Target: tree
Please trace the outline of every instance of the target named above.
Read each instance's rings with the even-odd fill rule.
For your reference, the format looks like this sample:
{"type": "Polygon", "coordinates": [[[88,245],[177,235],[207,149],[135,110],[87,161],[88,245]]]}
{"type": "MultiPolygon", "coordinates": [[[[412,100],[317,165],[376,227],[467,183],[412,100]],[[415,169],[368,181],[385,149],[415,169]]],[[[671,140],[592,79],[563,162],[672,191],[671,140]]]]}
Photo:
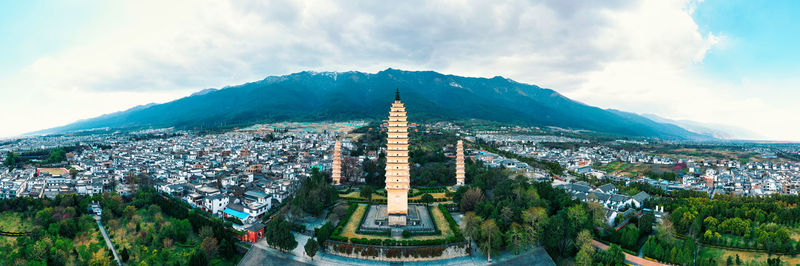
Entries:
{"type": "Polygon", "coordinates": [[[284,252],[289,251],[295,248],[298,244],[294,237],[291,233],[291,224],[287,221],[283,215],[279,215],[266,225],[265,230],[265,237],[267,242],[270,246],[275,247],[284,252]]]}
{"type": "Polygon", "coordinates": [[[515,222],[511,226],[509,230],[505,233],[507,246],[513,250],[515,254],[519,254],[519,252],[524,245],[525,241],[525,232],[521,225],[515,222]]]}
{"type": "Polygon", "coordinates": [[[193,266],[204,266],[209,264],[206,256],[201,249],[195,249],[190,258],[189,263],[188,265],[193,266]]]}
{"type": "Polygon", "coordinates": [[[645,236],[650,235],[653,231],[653,226],[655,225],[655,221],[656,221],[654,213],[650,212],[643,214],[639,219],[638,226],[640,233],[640,234],[645,236]]]}
{"type": "Polygon", "coordinates": [[[532,248],[536,246],[536,245],[539,240],[539,233],[541,229],[547,220],[547,214],[545,208],[536,207],[532,207],[527,210],[523,211],[522,215],[522,219],[524,223],[523,227],[526,231],[527,241],[532,248]]]}
{"type": "Polygon", "coordinates": [[[199,235],[201,239],[204,239],[208,237],[212,237],[215,235],[211,226],[204,226],[200,228],[198,235],[199,235]]]}
{"type": "Polygon", "coordinates": [[[592,265],[593,260],[592,259],[595,253],[595,249],[592,243],[593,238],[589,230],[582,230],[577,236],[575,242],[576,246],[579,250],[576,256],[575,260],[577,265],[584,266],[592,265]]]}
{"type": "Polygon", "coordinates": [[[514,213],[510,206],[504,206],[500,209],[499,216],[500,220],[505,224],[509,224],[513,219],[514,217],[514,213]]]}
{"type": "Polygon", "coordinates": [[[660,242],[665,243],[672,243],[674,240],[675,229],[673,227],[672,223],[669,219],[665,218],[664,218],[659,225],[657,231],[657,237],[660,242]]]}
{"type": "Polygon", "coordinates": [[[127,249],[128,248],[123,248],[120,254],[120,260],[121,258],[122,262],[126,262],[128,261],[130,257],[129,252],[127,249]]]}
{"type": "Polygon", "coordinates": [[[218,250],[218,242],[216,238],[212,237],[207,237],[201,242],[201,247],[204,252],[208,257],[213,258],[216,254],[218,250]]]}
{"type": "MultiPolygon", "coordinates": [[[[604,207],[599,203],[595,202],[588,202],[587,205],[587,209],[588,213],[593,225],[596,226],[602,226],[605,222],[605,213],[606,211],[604,207]]],[[[593,195],[595,194],[591,194],[589,195],[593,195]]]]}
{"type": "Polygon", "coordinates": [[[9,168],[11,168],[13,169],[16,165],[22,161],[19,156],[19,155],[12,151],[9,151],[4,161],[4,165],[9,168]]]}
{"type": "Polygon", "coordinates": [[[621,234],[620,240],[621,244],[626,248],[632,249],[635,248],[639,238],[639,231],[635,226],[631,225],[627,225],[622,231],[622,236],[621,234]]]}
{"type": "Polygon", "coordinates": [[[295,194],[291,202],[291,209],[294,214],[301,211],[317,216],[315,215],[320,215],[323,209],[334,204],[338,198],[338,192],[325,178],[317,167],[312,168],[311,177],[306,178],[301,184],[300,188],[295,194]]]}
{"type": "Polygon", "coordinates": [[[332,224],[330,222],[326,222],[322,227],[317,230],[316,235],[316,236],[318,240],[318,244],[321,245],[325,243],[330,237],[334,229],[332,224]]]}
{"type": "MultiPolygon", "coordinates": [[[[557,254],[557,256],[566,257],[571,257],[575,255],[576,251],[574,244],[575,239],[579,231],[585,228],[578,226],[580,223],[569,217],[567,209],[561,209],[555,216],[550,217],[543,230],[541,238],[545,246],[550,254],[557,254]]],[[[577,214],[576,211],[573,216],[577,214]]]]}
{"type": "Polygon", "coordinates": [[[709,216],[705,218],[703,222],[707,230],[714,231],[718,230],[717,229],[718,221],[715,217],[709,216]]]}
{"type": "Polygon", "coordinates": [[[606,258],[607,258],[606,263],[609,265],[624,265],[625,256],[621,247],[617,245],[612,243],[607,251],[606,258]]]}
{"type": "Polygon", "coordinates": [[[578,234],[576,238],[575,243],[577,249],[589,248],[593,248],[592,242],[593,238],[589,230],[585,229],[578,233],[578,234]]]}
{"type": "Polygon", "coordinates": [[[313,259],[313,258],[316,254],[317,251],[319,247],[318,243],[312,238],[308,240],[304,246],[305,251],[307,255],[313,259]]]}
{"type": "Polygon", "coordinates": [[[502,243],[501,234],[498,227],[493,219],[490,219],[483,222],[480,227],[480,235],[482,236],[481,247],[488,255],[487,260],[491,263],[491,250],[499,247],[501,245],[498,242],[502,243]]]}
{"type": "Polygon", "coordinates": [[[483,200],[483,194],[480,188],[471,188],[466,191],[462,198],[460,202],[460,206],[462,211],[473,211],[477,203],[483,200]]]}
{"type": "Polygon", "coordinates": [[[49,247],[48,248],[48,244],[41,240],[37,240],[39,241],[36,241],[31,250],[30,254],[30,259],[39,261],[47,259],[49,247]]]}
{"type": "Polygon", "coordinates": [[[132,205],[129,205],[124,208],[124,211],[125,215],[128,219],[132,218],[136,211],[136,207],[132,205]]]}
{"type": "Polygon", "coordinates": [[[359,195],[364,198],[368,200],[366,201],[371,201],[374,190],[371,186],[367,185],[365,185],[360,187],[359,195]]]}
{"type": "Polygon", "coordinates": [[[577,254],[575,260],[575,264],[579,266],[588,266],[593,265],[593,259],[592,257],[594,253],[594,248],[586,249],[581,248],[577,254]]]}
{"type": "Polygon", "coordinates": [[[104,253],[105,249],[99,249],[94,253],[92,254],[91,259],[89,262],[89,266],[110,266],[112,262],[111,261],[109,257],[104,253]]]}
{"type": "Polygon", "coordinates": [[[421,197],[421,201],[427,205],[428,204],[432,203],[434,200],[433,196],[428,193],[426,193],[421,197]]]}
{"type": "Polygon", "coordinates": [[[770,266],[780,266],[781,264],[781,262],[780,257],[775,257],[773,258],[768,258],[767,261],[767,265],[770,266]]]}
{"type": "Polygon", "coordinates": [[[480,227],[483,222],[483,220],[480,216],[476,216],[474,212],[468,212],[463,215],[462,221],[462,230],[467,238],[477,241],[479,240],[480,232],[480,227]]]}

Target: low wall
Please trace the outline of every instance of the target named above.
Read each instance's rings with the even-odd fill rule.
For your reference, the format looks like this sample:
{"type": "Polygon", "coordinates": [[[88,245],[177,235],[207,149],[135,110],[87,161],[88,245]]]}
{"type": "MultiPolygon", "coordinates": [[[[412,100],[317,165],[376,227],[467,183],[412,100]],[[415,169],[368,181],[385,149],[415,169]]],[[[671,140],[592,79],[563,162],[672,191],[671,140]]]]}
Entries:
{"type": "Polygon", "coordinates": [[[468,256],[470,251],[467,242],[428,246],[381,246],[356,244],[329,240],[325,242],[325,247],[324,251],[329,254],[351,258],[368,260],[389,261],[428,261],[446,259],[468,256]]]}

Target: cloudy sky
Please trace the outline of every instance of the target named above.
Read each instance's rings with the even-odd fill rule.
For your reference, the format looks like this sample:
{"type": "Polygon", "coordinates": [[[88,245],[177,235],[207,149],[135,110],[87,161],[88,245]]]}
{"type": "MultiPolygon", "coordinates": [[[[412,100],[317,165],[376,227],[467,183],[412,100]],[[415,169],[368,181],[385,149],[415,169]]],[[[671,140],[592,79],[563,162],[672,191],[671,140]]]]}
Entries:
{"type": "Polygon", "coordinates": [[[795,15],[800,9],[800,1],[707,0],[703,1],[583,1],[561,0],[535,1],[401,1],[402,5],[387,4],[383,1],[232,1],[184,1],[1,1],[0,11],[0,137],[8,137],[153,102],[168,102],[204,88],[217,88],[305,70],[376,72],[390,67],[411,70],[433,70],[449,74],[490,77],[498,75],[552,89],[581,102],[601,107],[746,128],[765,139],[800,141],[800,51],[800,22],[795,15]]]}

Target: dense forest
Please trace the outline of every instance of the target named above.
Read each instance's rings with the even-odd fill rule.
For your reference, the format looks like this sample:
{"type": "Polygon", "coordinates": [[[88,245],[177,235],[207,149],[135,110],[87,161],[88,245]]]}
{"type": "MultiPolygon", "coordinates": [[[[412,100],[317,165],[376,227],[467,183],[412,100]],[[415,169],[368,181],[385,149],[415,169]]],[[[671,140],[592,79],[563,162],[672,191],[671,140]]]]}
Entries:
{"type": "MultiPolygon", "coordinates": [[[[209,216],[204,211],[196,212],[179,200],[161,197],[151,188],[143,188],[130,198],[124,198],[114,193],[106,193],[89,197],[72,194],[58,196],[54,199],[19,198],[0,200],[0,207],[4,220],[19,214],[18,224],[27,229],[24,236],[14,237],[3,237],[0,241],[0,264],[57,265],[110,265],[114,262],[95,221],[86,211],[92,201],[100,202],[104,209],[101,221],[105,226],[113,243],[123,262],[133,264],[164,265],[204,265],[210,263],[233,265],[241,255],[236,252],[235,232],[230,229],[230,224],[209,216]]],[[[11,229],[5,226],[3,230],[11,229]]]]}

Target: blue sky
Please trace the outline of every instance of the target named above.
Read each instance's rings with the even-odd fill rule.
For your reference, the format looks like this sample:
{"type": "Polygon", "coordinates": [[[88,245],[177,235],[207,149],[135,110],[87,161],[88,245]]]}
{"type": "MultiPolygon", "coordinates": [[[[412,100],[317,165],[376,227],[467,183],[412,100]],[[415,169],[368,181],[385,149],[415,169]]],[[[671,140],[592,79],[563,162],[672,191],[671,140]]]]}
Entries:
{"type": "Polygon", "coordinates": [[[0,5],[0,39],[3,49],[3,59],[0,63],[0,76],[5,76],[13,74],[39,58],[79,44],[82,40],[74,37],[77,33],[84,36],[93,29],[101,7],[88,5],[77,9],[74,5],[56,1],[52,2],[36,1],[2,1],[0,5]]]}
{"type": "Polygon", "coordinates": [[[800,108],[795,99],[799,99],[800,54],[795,47],[800,41],[800,1],[686,0],[665,1],[627,0],[592,1],[579,4],[557,0],[473,2],[467,5],[451,1],[405,1],[394,5],[365,1],[284,0],[223,2],[219,1],[66,1],[0,1],[0,100],[0,112],[16,114],[0,117],[0,129],[0,138],[56,126],[153,102],[167,102],[206,88],[217,88],[305,70],[374,72],[391,67],[412,70],[432,70],[449,74],[492,77],[497,75],[553,89],[573,99],[596,106],[657,115],[668,118],[728,125],[748,129],[763,139],[800,141],[800,108]]]}
{"type": "Polygon", "coordinates": [[[724,42],[708,53],[702,64],[702,70],[704,74],[719,80],[737,83],[744,79],[783,81],[798,81],[794,78],[800,73],[800,53],[797,49],[800,45],[800,1],[781,0],[777,1],[715,0],[706,0],[698,5],[693,16],[701,31],[723,36],[724,42]]]}

